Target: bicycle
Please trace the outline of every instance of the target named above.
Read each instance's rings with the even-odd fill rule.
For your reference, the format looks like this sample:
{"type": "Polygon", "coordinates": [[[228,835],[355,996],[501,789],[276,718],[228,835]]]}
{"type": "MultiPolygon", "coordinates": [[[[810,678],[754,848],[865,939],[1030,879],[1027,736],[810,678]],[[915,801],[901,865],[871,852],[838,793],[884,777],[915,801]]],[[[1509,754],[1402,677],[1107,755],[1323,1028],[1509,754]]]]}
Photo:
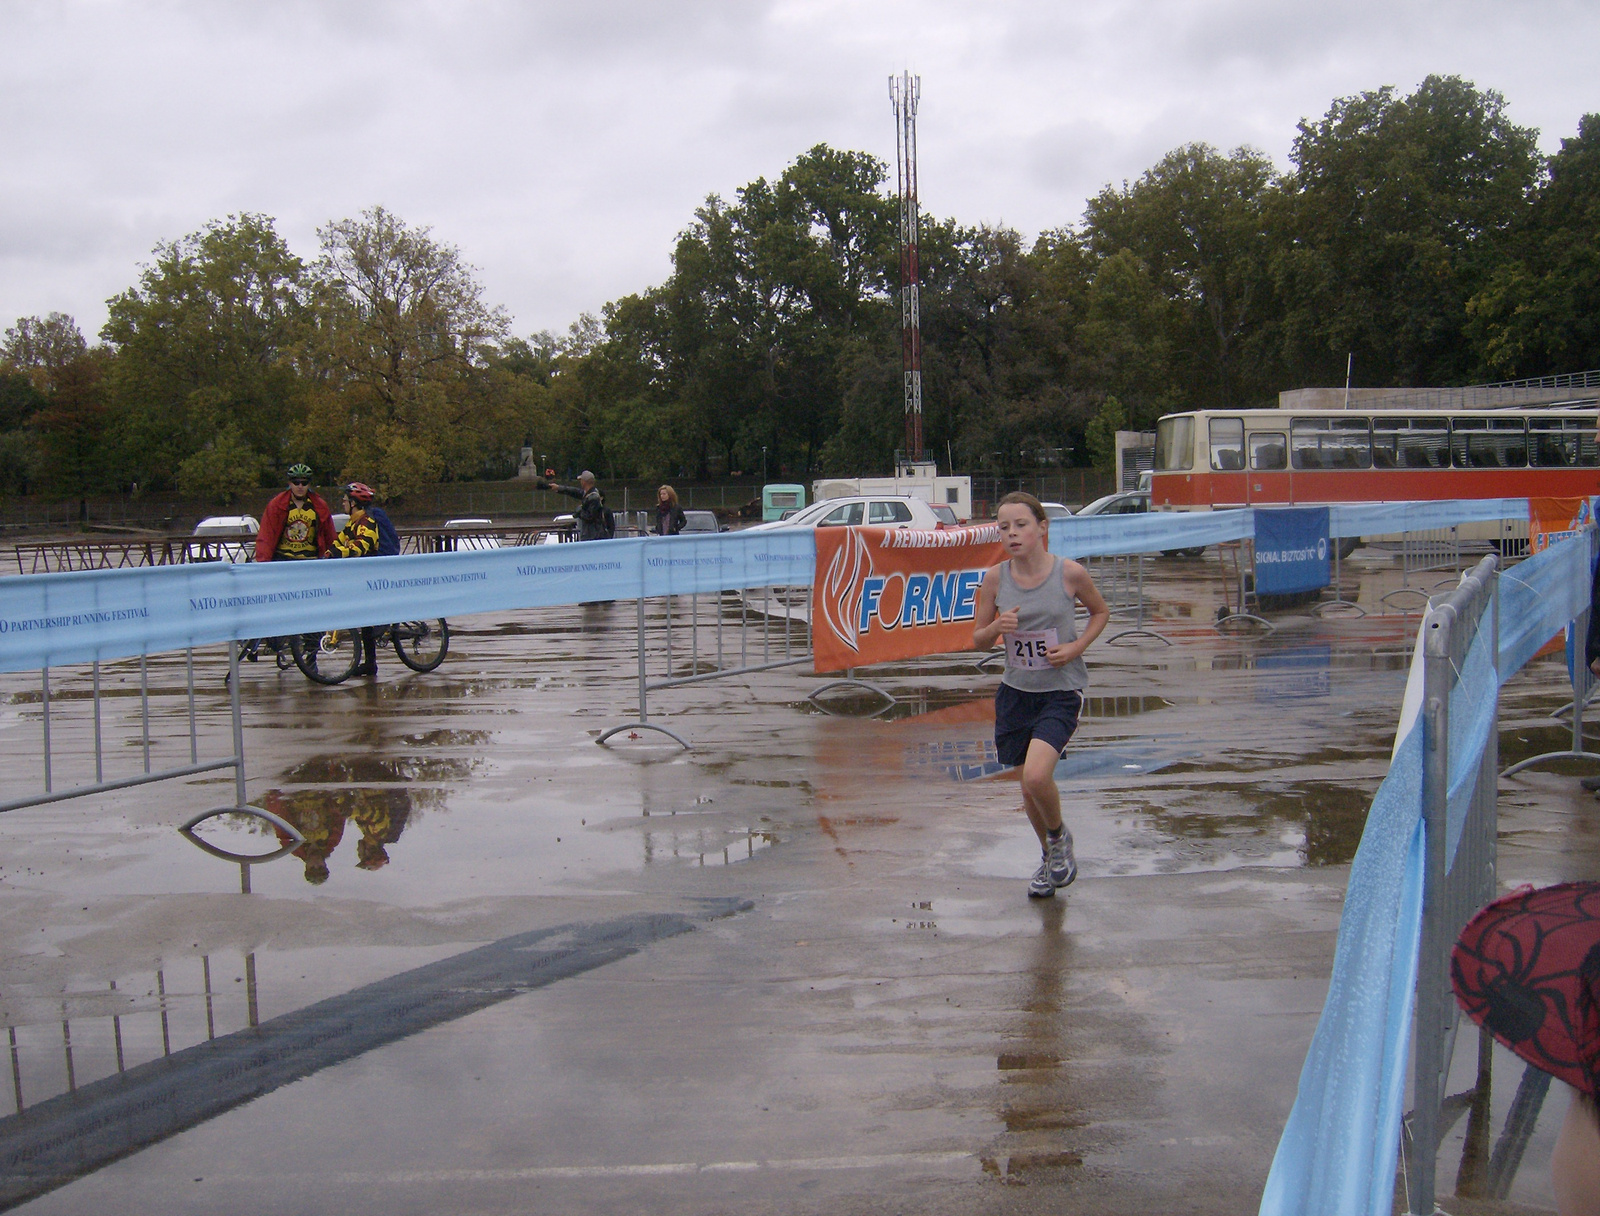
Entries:
{"type": "MultiPolygon", "coordinates": [[[[319,634],[292,635],[289,640],[293,663],[312,681],[327,685],[340,684],[349,678],[362,661],[361,630],[357,628],[329,630],[319,634]]],[[[404,665],[420,673],[432,672],[443,662],[449,648],[449,626],[443,618],[431,620],[409,621],[378,627],[378,644],[389,642],[404,665]]]]}

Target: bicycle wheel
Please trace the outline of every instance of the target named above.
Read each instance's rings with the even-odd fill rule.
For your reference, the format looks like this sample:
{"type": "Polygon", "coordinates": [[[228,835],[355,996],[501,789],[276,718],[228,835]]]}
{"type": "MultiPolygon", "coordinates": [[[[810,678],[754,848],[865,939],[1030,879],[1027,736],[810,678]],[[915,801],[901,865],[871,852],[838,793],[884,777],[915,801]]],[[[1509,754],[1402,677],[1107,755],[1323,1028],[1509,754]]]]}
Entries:
{"type": "Polygon", "coordinates": [[[449,645],[449,628],[444,618],[430,621],[397,622],[390,629],[394,649],[403,663],[417,672],[431,672],[440,665],[446,656],[449,645]]]}
{"type": "Polygon", "coordinates": [[[293,660],[306,677],[319,684],[332,685],[341,683],[350,677],[359,663],[361,655],[360,630],[346,629],[291,636],[290,643],[293,660]]]}

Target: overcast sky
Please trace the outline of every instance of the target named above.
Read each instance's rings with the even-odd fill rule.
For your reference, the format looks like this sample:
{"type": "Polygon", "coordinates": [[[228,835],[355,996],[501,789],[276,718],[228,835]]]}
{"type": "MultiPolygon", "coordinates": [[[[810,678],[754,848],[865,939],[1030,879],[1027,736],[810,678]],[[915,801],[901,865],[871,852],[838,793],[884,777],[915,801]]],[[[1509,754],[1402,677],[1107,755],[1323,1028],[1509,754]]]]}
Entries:
{"type": "Polygon", "coordinates": [[[460,248],[520,333],[564,329],[580,313],[667,276],[673,240],[704,196],[772,175],[818,141],[895,158],[887,76],[906,67],[921,75],[920,182],[925,211],[1036,232],[1073,222],[1102,185],[1136,177],[1171,147],[1201,139],[1225,150],[1250,143],[1284,166],[1298,119],[1323,115],[1332,99],[1390,83],[1407,93],[1429,73],[1457,74],[1506,96],[1514,121],[1537,128],[1548,152],[1600,103],[1600,4],[1543,0],[1076,0],[880,0],[571,0],[132,3],[0,0],[0,327],[23,315],[71,312],[91,338],[105,320],[105,299],[133,284],[152,247],[237,210],[270,214],[297,254],[315,256],[317,226],[379,203],[460,248]]]}

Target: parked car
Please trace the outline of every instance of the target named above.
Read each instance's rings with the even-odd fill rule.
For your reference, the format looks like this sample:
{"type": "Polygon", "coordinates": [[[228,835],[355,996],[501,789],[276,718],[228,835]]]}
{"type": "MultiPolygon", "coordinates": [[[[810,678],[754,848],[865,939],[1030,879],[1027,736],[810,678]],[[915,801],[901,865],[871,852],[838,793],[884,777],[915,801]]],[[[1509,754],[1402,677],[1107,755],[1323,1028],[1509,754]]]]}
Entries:
{"type": "MultiPolygon", "coordinates": [[[[1084,506],[1077,514],[1081,516],[1147,513],[1150,509],[1150,494],[1148,490],[1118,492],[1104,496],[1084,506]]],[[[1203,554],[1205,545],[1162,551],[1163,556],[1172,557],[1176,556],[1197,557],[1203,554]]]]}
{"type": "Polygon", "coordinates": [[[1069,507],[1057,502],[1046,501],[1041,503],[1045,511],[1048,520],[1070,517],[1073,513],[1069,507]]]}
{"type": "Polygon", "coordinates": [[[194,537],[210,537],[219,536],[233,538],[256,535],[259,530],[259,521],[251,515],[238,515],[236,516],[213,516],[202,519],[196,526],[193,532],[194,537]]]}
{"type": "Polygon", "coordinates": [[[728,526],[720,524],[714,512],[710,510],[697,509],[684,511],[685,521],[680,534],[695,534],[725,532],[730,530],[728,526]]]}
{"type": "Polygon", "coordinates": [[[941,527],[940,517],[929,503],[917,497],[872,495],[844,497],[822,500],[786,519],[756,525],[749,531],[778,529],[865,525],[935,530],[941,527]]]}
{"type": "Polygon", "coordinates": [[[221,561],[234,562],[246,562],[252,560],[254,552],[254,540],[259,530],[259,520],[249,515],[206,517],[197,524],[192,534],[195,539],[187,543],[187,560],[191,562],[221,561]]]}
{"type": "MultiPolygon", "coordinates": [[[[490,550],[501,548],[501,541],[497,536],[479,534],[443,537],[438,538],[441,550],[454,551],[490,550]]],[[[486,518],[460,518],[445,521],[442,528],[447,531],[478,532],[493,528],[493,520],[486,518]]]]}
{"type": "Polygon", "coordinates": [[[1145,513],[1150,510],[1150,492],[1137,490],[1113,493],[1101,497],[1087,504],[1076,513],[1080,516],[1145,513]]]}
{"type": "Polygon", "coordinates": [[[940,528],[954,528],[959,526],[959,521],[952,506],[945,504],[931,504],[933,511],[939,522],[940,528]]]}

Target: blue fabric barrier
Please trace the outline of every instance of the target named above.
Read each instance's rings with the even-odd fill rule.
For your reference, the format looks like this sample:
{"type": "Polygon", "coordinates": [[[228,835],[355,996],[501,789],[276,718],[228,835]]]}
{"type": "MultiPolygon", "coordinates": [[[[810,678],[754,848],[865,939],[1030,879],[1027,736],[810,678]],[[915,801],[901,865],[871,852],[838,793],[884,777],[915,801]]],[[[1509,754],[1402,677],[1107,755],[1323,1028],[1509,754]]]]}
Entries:
{"type": "MultiPolygon", "coordinates": [[[[1416,720],[1401,723],[1404,735],[1374,800],[1350,873],[1329,990],[1263,1194],[1260,1216],[1386,1216],[1391,1212],[1420,941],[1423,884],[1422,725],[1416,720]]],[[[1500,575],[1499,683],[1503,684],[1587,605],[1589,540],[1583,535],[1562,542],[1500,575]]],[[[1451,858],[1460,840],[1477,768],[1493,727],[1490,616],[1485,613],[1451,696],[1446,851],[1451,858]]]]}
{"type": "Polygon", "coordinates": [[[1251,538],[1254,534],[1254,512],[1250,508],[1195,512],[1157,512],[1123,515],[1101,515],[1064,518],[1051,520],[1049,546],[1052,552],[1072,558],[1158,552],[1251,538]]]}
{"type": "Polygon", "coordinates": [[[1352,537],[1390,535],[1411,531],[1441,528],[1463,523],[1488,522],[1510,519],[1527,521],[1529,512],[1526,498],[1337,504],[1330,506],[1330,534],[1335,537],[1352,537]]]}
{"type": "MultiPolygon", "coordinates": [[[[812,583],[816,550],[811,530],[780,530],[625,540],[335,561],[253,564],[210,563],[0,578],[0,670],[23,670],[94,659],[106,660],[230,640],[422,618],[603,600],[812,583]]],[[[1051,551],[1077,557],[1155,552],[1250,538],[1255,534],[1252,509],[1081,517],[1051,521],[1051,551]]],[[[1371,535],[1377,521],[1396,530],[1408,519],[1417,527],[1527,513],[1525,499],[1482,502],[1385,504],[1333,509],[1371,535]]]]}
{"type": "Polygon", "coordinates": [[[623,540],[393,557],[251,564],[210,563],[0,578],[0,670],[17,670],[158,652],[231,640],[498,610],[789,583],[810,584],[816,559],[810,530],[623,540]]]}

